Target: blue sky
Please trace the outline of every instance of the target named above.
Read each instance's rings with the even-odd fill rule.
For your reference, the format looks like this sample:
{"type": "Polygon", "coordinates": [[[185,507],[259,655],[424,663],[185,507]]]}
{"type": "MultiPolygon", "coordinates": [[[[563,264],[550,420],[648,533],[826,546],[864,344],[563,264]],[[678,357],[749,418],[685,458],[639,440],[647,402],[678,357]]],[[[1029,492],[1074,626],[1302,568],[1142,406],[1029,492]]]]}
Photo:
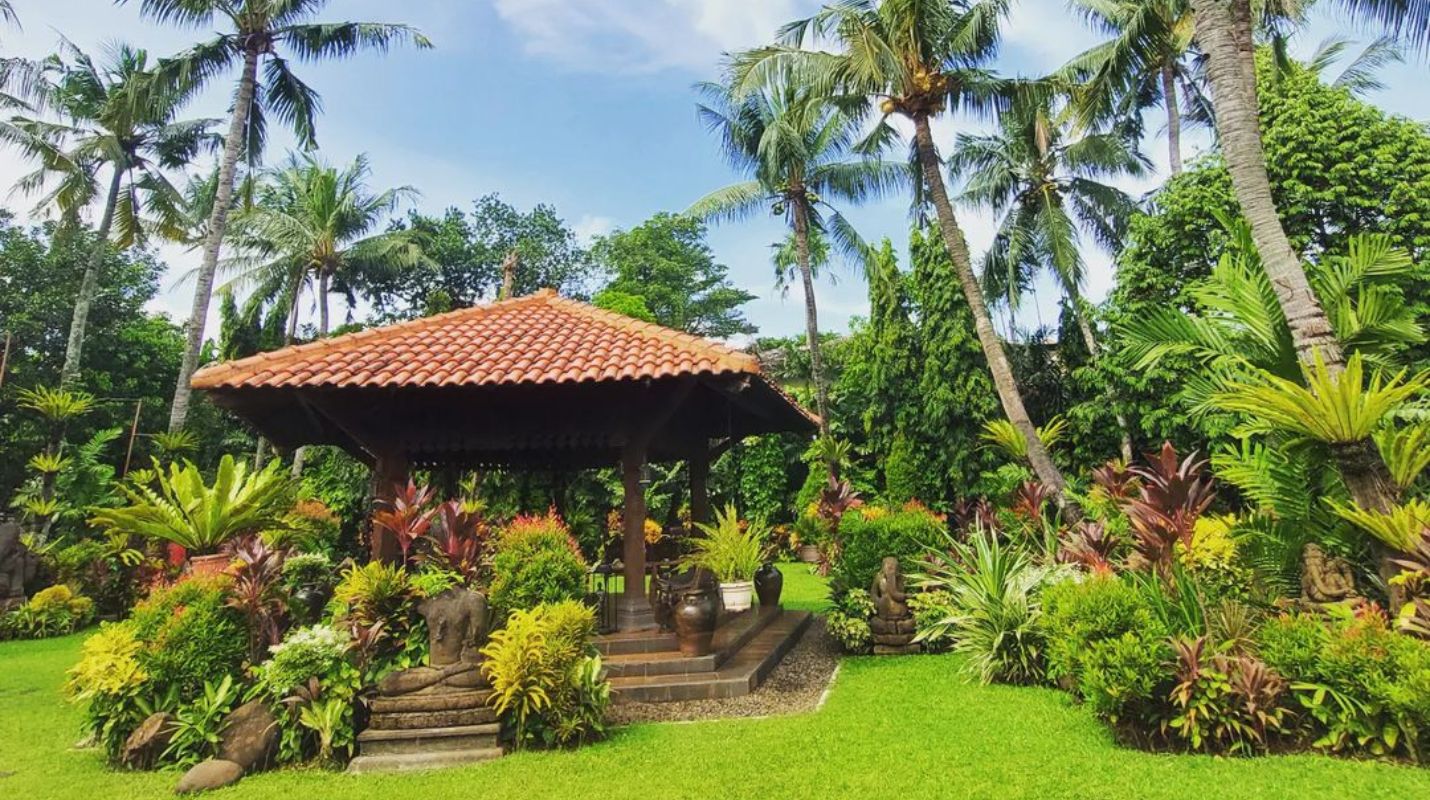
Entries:
{"type": "MultiPolygon", "coordinates": [[[[373,162],[376,186],[411,184],[423,193],[418,205],[432,213],[494,191],[519,207],[548,202],[584,237],[634,225],[659,210],[681,210],[705,192],[735,180],[695,117],[692,83],[713,77],[722,52],[762,43],[783,21],[810,13],[819,3],[802,0],[403,0],[333,0],[325,18],[408,22],[424,31],[437,45],[432,51],[400,51],[299,68],[325,100],[318,138],[327,158],[338,162],[366,152],[373,162]]],[[[35,56],[49,52],[61,33],[90,51],[120,39],[165,56],[200,38],[203,32],[159,27],[139,19],[138,0],[116,6],[104,0],[16,0],[23,29],[0,32],[0,51],[35,56]]],[[[768,247],[784,235],[781,226],[770,218],[713,228],[709,242],[736,282],[759,297],[745,309],[764,334],[789,335],[803,330],[799,297],[782,298],[773,286],[768,247]]],[[[1097,40],[1066,8],[1062,0],[1020,0],[1009,22],[999,68],[1009,75],[1047,72],[1097,40]]],[[[1426,63],[1413,60],[1384,71],[1387,88],[1370,99],[1393,112],[1421,119],[1430,100],[1426,63]]],[[[818,287],[822,328],[840,330],[865,309],[863,280],[845,268],[818,287]]],[[[908,228],[907,203],[893,200],[847,212],[868,239],[890,236],[901,247],[908,228]]],[[[163,254],[173,267],[155,307],[179,319],[186,315],[192,289],[181,277],[197,263],[196,255],[165,247],[163,254]]],[[[1323,8],[1297,42],[1302,54],[1336,31],[1368,40],[1335,11],[1323,8]]],[[[1045,284],[1018,317],[1024,326],[1052,320],[1056,292],[1045,284]]],[[[1108,258],[1089,250],[1088,293],[1100,299],[1113,283],[1108,258]]],[[[986,215],[967,211],[961,214],[975,251],[986,246],[995,222],[986,215]]],[[[196,103],[192,114],[222,116],[230,87],[223,82],[196,103]]],[[[12,153],[0,151],[0,184],[8,185],[26,169],[12,153]]],[[[1163,170],[1166,148],[1155,123],[1144,149],[1163,170]]],[[[966,120],[949,120],[935,129],[945,150],[956,131],[975,127],[966,120]]],[[[280,158],[289,141],[275,136],[268,160],[280,158]]],[[[1138,195],[1157,183],[1152,179],[1125,184],[1138,195]]],[[[1186,155],[1206,146],[1205,136],[1191,136],[1186,155]]],[[[7,204],[22,211],[31,203],[11,196],[7,204]]]]}

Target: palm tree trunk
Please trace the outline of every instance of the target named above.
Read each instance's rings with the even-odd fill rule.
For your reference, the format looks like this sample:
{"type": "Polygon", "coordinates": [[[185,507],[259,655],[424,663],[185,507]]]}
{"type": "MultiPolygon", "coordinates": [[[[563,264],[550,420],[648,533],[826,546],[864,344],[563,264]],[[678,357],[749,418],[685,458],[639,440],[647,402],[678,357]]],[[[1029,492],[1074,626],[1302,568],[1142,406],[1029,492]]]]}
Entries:
{"type": "Polygon", "coordinates": [[[1342,350],[1281,224],[1271,192],[1260,134],[1253,71],[1248,82],[1249,11],[1245,7],[1248,0],[1191,0],[1196,19],[1197,38],[1208,57],[1208,70],[1213,92],[1217,130],[1235,193],[1251,230],[1258,251],[1288,323],[1300,360],[1311,363],[1314,352],[1319,351],[1333,375],[1343,368],[1342,350]],[[1238,33],[1237,19],[1244,19],[1248,29],[1238,33]]]}
{"type": "Polygon", "coordinates": [[[72,383],[79,377],[83,346],[85,341],[88,317],[98,288],[99,276],[109,245],[109,235],[125,170],[123,162],[115,162],[114,172],[108,191],[93,250],[88,259],[74,307],[60,379],[61,388],[72,383]]]}
{"type": "Polygon", "coordinates": [[[1183,172],[1183,163],[1181,153],[1181,116],[1179,108],[1175,75],[1170,65],[1164,65],[1161,70],[1161,79],[1167,115],[1169,161],[1171,174],[1175,176],[1183,172]]]}
{"type": "Polygon", "coordinates": [[[814,385],[817,410],[820,417],[820,430],[822,435],[829,436],[828,388],[819,337],[816,301],[809,246],[809,230],[808,211],[803,198],[795,198],[793,202],[793,213],[797,260],[804,292],[805,318],[806,333],[811,362],[811,375],[814,385]]]}
{"type": "Polygon", "coordinates": [[[1061,503],[1067,483],[1052,460],[1028,414],[1004,349],[995,329],[973,268],[966,241],[954,214],[941,174],[941,161],[934,143],[927,115],[914,115],[916,149],[926,188],[937,213],[940,231],[964,294],[974,317],[975,329],[984,353],[1005,414],[1026,439],[1028,458],[1039,480],[1056,491],[1061,503]]]}
{"type": "Polygon", "coordinates": [[[326,271],[320,275],[318,287],[319,322],[318,338],[326,338],[329,331],[329,306],[328,297],[330,286],[330,275],[326,271]]]}
{"type": "Polygon", "coordinates": [[[222,242],[225,234],[234,187],[237,163],[242,150],[244,131],[255,95],[256,80],[259,52],[252,48],[246,50],[237,95],[231,117],[218,177],[215,200],[208,224],[201,265],[197,277],[190,317],[186,326],[186,343],[170,413],[169,430],[175,433],[184,427],[191,401],[190,379],[197,366],[204,339],[204,331],[222,242]]]}
{"type": "MultiPolygon", "coordinates": [[[[1237,199],[1250,226],[1257,249],[1288,324],[1299,359],[1308,364],[1318,352],[1333,376],[1345,368],[1341,347],[1282,226],[1271,193],[1259,127],[1249,0],[1190,0],[1196,18],[1196,36],[1207,57],[1218,133],[1237,199]]],[[[1369,442],[1335,450],[1337,468],[1355,504],[1368,511],[1386,511],[1397,499],[1384,463],[1369,442]]],[[[1392,570],[1389,553],[1380,558],[1382,575],[1392,570]]]]}

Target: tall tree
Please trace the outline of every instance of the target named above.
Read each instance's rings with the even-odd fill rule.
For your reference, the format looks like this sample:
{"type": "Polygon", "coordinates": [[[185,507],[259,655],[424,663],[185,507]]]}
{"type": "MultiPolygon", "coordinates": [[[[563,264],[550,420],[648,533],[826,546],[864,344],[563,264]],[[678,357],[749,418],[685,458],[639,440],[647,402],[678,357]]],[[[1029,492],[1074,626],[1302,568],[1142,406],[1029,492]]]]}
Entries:
{"type": "Polygon", "coordinates": [[[868,261],[868,248],[845,218],[827,201],[833,199],[855,204],[898,188],[907,181],[907,166],[864,158],[849,158],[859,135],[862,113],[852,113],[792,82],[736,96],[727,85],[708,83],[699,86],[708,101],[697,108],[707,127],[719,137],[724,154],[735,169],[749,176],[750,180],[719,189],[696,202],[687,213],[706,219],[740,219],[766,209],[784,217],[792,231],[795,260],[804,293],[806,341],[810,352],[817,409],[823,433],[828,434],[829,384],[820,351],[811,239],[817,236],[835,245],[859,264],[868,261]]]}
{"type": "Polygon", "coordinates": [[[591,252],[594,263],[612,276],[604,291],[641,299],[658,324],[701,336],[720,338],[753,333],[756,329],[745,318],[739,307],[755,297],[730,283],[726,266],[718,263],[705,240],[706,229],[703,223],[692,217],[660,212],[633,229],[617,231],[596,241],[591,252]]]}
{"type": "Polygon", "coordinates": [[[31,192],[55,183],[40,204],[54,207],[71,220],[98,197],[102,205],[94,251],[89,257],[74,305],[65,357],[60,376],[61,384],[70,384],[78,377],[91,308],[99,288],[106,247],[128,248],[144,240],[151,227],[170,239],[179,236],[182,198],[162,170],[182,168],[201,152],[215,148],[218,139],[210,131],[216,119],[174,120],[185,97],[161,89],[150,71],[146,51],[120,44],[110,49],[102,65],[66,40],[51,63],[57,75],[42,102],[61,119],[56,122],[30,117],[13,117],[0,133],[41,164],[36,171],[20,179],[18,187],[31,192]],[[111,175],[103,190],[97,180],[106,167],[111,175]]]}
{"type": "Polygon", "coordinates": [[[1074,0],[1074,9],[1109,39],[1077,55],[1060,72],[1075,83],[1079,110],[1084,123],[1110,116],[1138,121],[1142,110],[1160,104],[1165,111],[1170,171],[1174,175],[1182,172],[1181,135],[1184,119],[1182,104],[1199,108],[1207,102],[1193,60],[1194,29],[1192,12],[1187,0],[1074,0]]]}
{"type": "Polygon", "coordinates": [[[1430,3],[1425,0],[1337,0],[1337,4],[1353,15],[1380,27],[1387,34],[1393,38],[1405,41],[1423,56],[1430,52],[1430,3]]]}
{"type": "Polygon", "coordinates": [[[753,51],[740,58],[736,71],[742,92],[792,78],[805,82],[815,91],[835,96],[858,95],[885,116],[866,140],[871,143],[893,142],[897,136],[887,117],[897,114],[913,124],[913,157],[922,177],[922,200],[932,204],[956,279],[965,294],[1005,414],[1026,440],[1030,460],[1039,479],[1061,495],[1067,483],[1038,436],[987,307],[966,242],[942,177],[942,163],[930,124],[940,114],[961,109],[988,112],[1002,94],[1003,84],[981,68],[994,56],[1000,37],[1000,25],[1009,10],[1009,0],[849,0],[825,7],[811,18],[789,23],[782,32],[782,44],[753,51]]]}
{"type": "MultiPolygon", "coordinates": [[[[998,231],[982,276],[987,291],[1004,295],[1011,309],[1019,304],[1021,291],[1035,272],[1047,268],[1059,284],[1072,312],[1088,352],[1095,357],[1100,351],[1092,307],[1082,295],[1086,268],[1081,253],[1081,232],[1088,232],[1094,242],[1113,253],[1119,248],[1135,204],[1128,195],[1102,179],[1144,175],[1150,165],[1137,150],[1136,141],[1120,132],[1090,132],[1079,136],[1069,130],[1049,97],[1028,95],[1014,102],[1011,108],[1000,115],[996,133],[959,135],[948,163],[950,172],[963,178],[962,202],[992,210],[1000,218],[998,231]]],[[[1133,454],[1128,425],[1119,412],[1124,460],[1131,461],[1133,454]]]]}
{"type": "MultiPolygon", "coordinates": [[[[1299,360],[1309,365],[1322,358],[1330,375],[1338,376],[1345,366],[1341,345],[1287,236],[1272,195],[1258,118],[1259,107],[1253,33],[1255,18],[1249,0],[1190,0],[1196,16],[1197,37],[1207,58],[1220,143],[1235,194],[1288,325],[1299,360]]],[[[1356,503],[1367,510],[1382,511],[1389,507],[1395,496],[1387,469],[1369,442],[1335,450],[1341,473],[1356,503]]]]}
{"type": "Polygon", "coordinates": [[[417,234],[409,230],[375,232],[404,201],[417,195],[413,188],[405,186],[374,192],[368,185],[372,171],[365,155],[340,170],[311,155],[291,155],[283,166],[269,171],[260,180],[254,204],[236,216],[230,238],[240,253],[226,264],[237,273],[235,283],[254,287],[270,302],[280,297],[287,302],[287,336],[290,342],[296,335],[301,297],[310,289],[316,297],[318,337],[325,337],[330,330],[329,297],[334,291],[353,301],[368,278],[411,268],[424,258],[417,234]]]}
{"type": "Polygon", "coordinates": [[[182,430],[190,407],[190,378],[198,364],[212,291],[228,220],[239,157],[245,154],[255,164],[262,152],[267,129],[265,113],[290,126],[304,147],[315,147],[315,118],[322,104],[317,94],[294,74],[279,50],[286,49],[300,59],[312,61],[350,56],[363,48],[384,52],[395,43],[411,43],[426,49],[431,43],[412,27],[398,24],[355,22],[324,23],[312,21],[328,0],[139,0],[143,16],[159,22],[207,30],[223,25],[227,30],[165,61],[162,70],[169,82],[183,90],[193,90],[239,64],[239,78],[220,165],[215,200],[207,228],[190,317],[186,325],[187,345],[170,411],[170,431],[182,430]],[[262,64],[264,74],[261,86],[257,75],[262,64]]]}

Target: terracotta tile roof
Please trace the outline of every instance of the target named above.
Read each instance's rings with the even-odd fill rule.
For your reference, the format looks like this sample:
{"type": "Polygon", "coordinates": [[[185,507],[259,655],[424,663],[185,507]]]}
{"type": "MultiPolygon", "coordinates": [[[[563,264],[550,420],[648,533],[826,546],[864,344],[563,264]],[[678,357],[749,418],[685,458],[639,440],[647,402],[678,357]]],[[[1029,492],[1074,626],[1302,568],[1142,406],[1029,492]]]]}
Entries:
{"type": "Polygon", "coordinates": [[[203,368],[194,374],[191,385],[197,389],[232,389],[246,387],[341,387],[466,386],[569,383],[760,372],[756,357],[706,339],[636,320],[559,296],[550,289],[535,294],[295,346],[203,368]]]}

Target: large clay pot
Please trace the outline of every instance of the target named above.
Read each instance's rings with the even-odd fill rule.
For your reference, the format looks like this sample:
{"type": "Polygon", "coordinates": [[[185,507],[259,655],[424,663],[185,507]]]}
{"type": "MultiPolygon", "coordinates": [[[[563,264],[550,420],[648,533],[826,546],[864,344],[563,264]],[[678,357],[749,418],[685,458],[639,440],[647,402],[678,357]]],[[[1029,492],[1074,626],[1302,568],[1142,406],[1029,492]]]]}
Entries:
{"type": "Polygon", "coordinates": [[[702,656],[712,653],[713,637],[718,619],[719,608],[714,592],[706,590],[693,590],[682,593],[674,613],[676,633],[680,651],[684,656],[702,656]]]}
{"type": "Polygon", "coordinates": [[[313,624],[322,619],[323,612],[332,594],[328,588],[319,584],[303,584],[295,589],[292,596],[295,605],[302,616],[301,623],[306,624],[313,624]]]}
{"type": "Polygon", "coordinates": [[[778,607],[782,590],[783,576],[779,569],[771,562],[767,562],[754,574],[754,588],[762,609],[778,607]]]}
{"type": "Polygon", "coordinates": [[[231,556],[220,554],[189,556],[189,568],[192,575],[197,576],[211,576],[221,574],[225,571],[233,560],[231,556]]]}
{"type": "Polygon", "coordinates": [[[819,563],[821,555],[818,545],[812,544],[805,544],[800,546],[797,556],[800,561],[804,563],[819,563]]]}

